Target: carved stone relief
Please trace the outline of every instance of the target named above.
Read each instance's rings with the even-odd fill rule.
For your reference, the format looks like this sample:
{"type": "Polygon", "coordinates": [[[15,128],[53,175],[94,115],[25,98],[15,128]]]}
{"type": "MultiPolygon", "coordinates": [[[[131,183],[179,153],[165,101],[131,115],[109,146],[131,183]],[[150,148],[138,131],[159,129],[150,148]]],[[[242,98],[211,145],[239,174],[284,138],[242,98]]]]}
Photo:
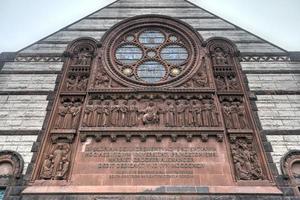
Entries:
{"type": "Polygon", "coordinates": [[[42,168],[41,170],[40,177],[41,179],[50,180],[60,180],[65,179],[70,167],[70,154],[71,150],[70,148],[70,144],[66,143],[57,143],[59,144],[55,144],[48,154],[46,156],[42,164],[42,168]]]}
{"type": "Polygon", "coordinates": [[[82,108],[83,99],[79,97],[71,97],[73,98],[67,97],[63,97],[65,98],[62,98],[57,110],[56,119],[54,126],[54,129],[75,129],[78,127],[79,123],[80,115],[82,108]]]}
{"type": "Polygon", "coordinates": [[[223,110],[223,114],[226,128],[229,129],[250,129],[250,125],[247,116],[247,114],[245,106],[243,102],[243,98],[241,97],[236,97],[232,96],[234,97],[223,97],[221,98],[221,102],[223,110]]]}
{"type": "MultiPolygon", "coordinates": [[[[220,142],[229,137],[230,142],[228,151],[232,153],[232,170],[228,175],[234,172],[237,181],[249,181],[269,179],[266,174],[266,168],[262,162],[262,153],[256,150],[256,146],[261,144],[252,138],[256,131],[251,123],[251,112],[247,106],[248,100],[243,90],[233,51],[225,41],[209,41],[206,45],[202,43],[201,37],[193,36],[191,31],[183,32],[176,26],[176,31],[172,31],[169,25],[157,28],[157,21],[152,25],[148,19],[143,22],[151,24],[151,29],[145,28],[134,30],[132,25],[130,31],[125,31],[126,27],[118,27],[114,34],[119,34],[120,38],[108,34],[106,40],[101,41],[102,47],[95,41],[85,39],[76,41],[68,48],[69,56],[64,77],[53,112],[50,125],[47,130],[45,153],[41,153],[39,160],[39,167],[36,171],[34,179],[53,180],[62,180],[73,179],[68,175],[77,150],[79,138],[84,142],[88,142],[86,137],[94,137],[97,142],[101,141],[104,136],[111,139],[105,142],[119,142],[120,136],[126,137],[123,142],[131,142],[132,138],[140,138],[141,142],[161,142],[163,137],[171,138],[170,142],[183,142],[182,138],[189,142],[197,140],[210,143],[209,138],[213,136],[220,142]],[[157,44],[168,46],[154,47],[148,45],[157,44]],[[134,55],[128,54],[128,50],[133,51],[134,55]],[[174,56],[172,52],[177,52],[178,56],[174,56]],[[163,62],[159,55],[165,57],[163,62]],[[153,41],[146,37],[154,37],[153,41]]],[[[227,147],[222,144],[218,144],[220,149],[227,147]]]]}
{"type": "Polygon", "coordinates": [[[128,100],[124,99],[109,100],[93,99],[89,100],[85,110],[84,109],[83,126],[88,127],[144,127],[151,126],[174,127],[216,127],[220,126],[220,122],[219,113],[212,97],[201,97],[188,100],[183,98],[181,99],[162,99],[158,96],[157,98],[149,99],[140,95],[128,100]]]}
{"type": "Polygon", "coordinates": [[[210,81],[209,75],[205,58],[202,59],[202,64],[196,73],[192,78],[182,85],[185,88],[201,88],[210,87],[210,84],[209,79],[210,81]]]}
{"type": "Polygon", "coordinates": [[[230,139],[231,144],[230,145],[233,161],[234,166],[237,180],[261,180],[265,179],[261,168],[259,162],[257,154],[254,148],[253,143],[252,136],[238,136],[232,135],[231,134],[230,139]]]}

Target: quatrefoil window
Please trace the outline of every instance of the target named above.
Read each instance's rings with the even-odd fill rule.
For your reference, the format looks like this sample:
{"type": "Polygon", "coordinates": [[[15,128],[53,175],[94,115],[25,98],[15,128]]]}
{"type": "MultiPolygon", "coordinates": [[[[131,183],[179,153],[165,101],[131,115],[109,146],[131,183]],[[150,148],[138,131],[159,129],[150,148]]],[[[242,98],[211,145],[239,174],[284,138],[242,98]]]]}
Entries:
{"type": "Polygon", "coordinates": [[[185,41],[179,36],[169,30],[158,28],[148,28],[139,30],[132,31],[124,35],[118,42],[115,52],[115,57],[118,68],[122,74],[129,78],[139,82],[143,82],[149,84],[153,84],[169,80],[178,76],[185,70],[186,64],[189,57],[188,48],[185,41]]]}

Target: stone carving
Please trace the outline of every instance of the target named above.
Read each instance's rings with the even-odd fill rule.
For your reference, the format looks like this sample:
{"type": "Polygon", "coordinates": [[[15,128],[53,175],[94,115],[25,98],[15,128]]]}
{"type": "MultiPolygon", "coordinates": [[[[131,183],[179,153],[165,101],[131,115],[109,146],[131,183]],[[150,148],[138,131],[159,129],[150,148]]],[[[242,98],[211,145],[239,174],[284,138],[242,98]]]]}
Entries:
{"type": "Polygon", "coordinates": [[[10,179],[7,179],[7,177],[9,177],[13,179],[19,179],[22,175],[24,164],[24,162],[22,156],[18,153],[14,151],[6,150],[2,150],[4,151],[0,151],[0,169],[1,167],[0,176],[0,180],[2,184],[2,185],[6,185],[9,184],[10,179]],[[1,179],[4,178],[4,180],[1,179]]]}
{"type": "Polygon", "coordinates": [[[240,100],[224,101],[222,103],[224,117],[225,123],[226,128],[231,129],[248,129],[250,128],[249,123],[247,119],[246,110],[242,102],[240,101],[241,99],[240,100]]]}
{"type": "Polygon", "coordinates": [[[85,91],[87,89],[88,79],[88,75],[78,75],[70,74],[66,80],[66,90],[69,91],[85,91]]]}
{"type": "Polygon", "coordinates": [[[94,78],[93,79],[92,88],[95,89],[106,89],[111,88],[124,87],[112,79],[103,68],[101,64],[99,63],[100,66],[98,66],[97,72],[94,78]]]}
{"type": "Polygon", "coordinates": [[[231,74],[232,75],[217,75],[215,79],[217,88],[218,90],[223,91],[240,90],[240,87],[239,82],[236,76],[231,74]]]}
{"type": "Polygon", "coordinates": [[[104,70],[98,70],[97,74],[94,81],[94,87],[97,88],[106,88],[110,86],[110,79],[107,74],[104,70]]]}
{"type": "Polygon", "coordinates": [[[197,88],[209,87],[209,80],[208,76],[207,67],[205,61],[205,59],[202,59],[203,64],[202,64],[200,68],[196,73],[190,80],[183,84],[183,87],[188,88],[197,88]]]}
{"type": "Polygon", "coordinates": [[[88,49],[81,48],[83,49],[80,49],[78,53],[75,57],[74,62],[75,65],[82,65],[87,66],[91,65],[92,56],[90,50],[88,49]]]}
{"type": "Polygon", "coordinates": [[[227,65],[229,64],[227,56],[223,49],[219,47],[216,47],[213,54],[213,61],[214,65],[227,65]]]}
{"type": "Polygon", "coordinates": [[[249,140],[248,138],[242,137],[237,138],[235,137],[231,137],[231,149],[234,166],[237,180],[262,180],[264,179],[261,167],[260,168],[258,157],[253,147],[252,140],[253,139],[249,140]]]}
{"type": "Polygon", "coordinates": [[[159,115],[160,110],[157,106],[156,107],[154,103],[150,102],[148,106],[142,111],[143,115],[142,120],[144,125],[158,124],[160,120],[159,115]]]}
{"type": "Polygon", "coordinates": [[[168,100],[165,102],[153,102],[145,100],[116,100],[112,101],[106,100],[103,101],[99,100],[90,100],[84,111],[83,122],[83,127],[134,127],[150,125],[158,125],[166,127],[217,127],[220,125],[219,114],[213,100],[211,99],[202,99],[200,100],[168,100]]]}
{"type": "Polygon", "coordinates": [[[67,98],[68,99],[63,99],[61,103],[58,107],[56,121],[54,127],[56,129],[75,129],[78,125],[81,111],[82,103],[80,99],[76,99],[75,101],[71,101],[71,100],[67,98]]]}
{"type": "Polygon", "coordinates": [[[40,176],[41,179],[50,180],[61,180],[66,179],[66,176],[70,166],[70,144],[64,143],[59,143],[55,145],[54,145],[52,149],[48,155],[46,155],[46,157],[42,165],[40,176]]]}

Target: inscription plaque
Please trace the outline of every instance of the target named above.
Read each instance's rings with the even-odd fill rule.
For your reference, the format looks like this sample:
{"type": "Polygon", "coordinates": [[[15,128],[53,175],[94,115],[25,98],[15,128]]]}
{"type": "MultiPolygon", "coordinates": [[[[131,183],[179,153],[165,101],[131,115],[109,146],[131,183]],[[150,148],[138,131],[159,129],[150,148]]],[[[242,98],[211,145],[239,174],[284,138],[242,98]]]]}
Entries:
{"type": "Polygon", "coordinates": [[[200,185],[201,183],[205,185],[216,184],[217,177],[222,176],[222,181],[224,185],[228,184],[233,179],[226,174],[230,174],[230,169],[224,144],[217,142],[214,138],[205,143],[199,138],[194,138],[192,142],[188,142],[185,138],[179,138],[175,143],[169,137],[163,138],[161,142],[157,142],[155,137],[148,138],[146,142],[142,142],[139,138],[133,137],[130,143],[124,139],[120,139],[113,143],[107,137],[99,142],[89,139],[79,147],[75,161],[76,163],[73,174],[74,182],[79,182],[84,185],[83,180],[90,181],[91,177],[95,182],[92,184],[99,185],[134,185],[138,186],[145,185],[182,185],[182,183],[190,185],[200,185]]]}

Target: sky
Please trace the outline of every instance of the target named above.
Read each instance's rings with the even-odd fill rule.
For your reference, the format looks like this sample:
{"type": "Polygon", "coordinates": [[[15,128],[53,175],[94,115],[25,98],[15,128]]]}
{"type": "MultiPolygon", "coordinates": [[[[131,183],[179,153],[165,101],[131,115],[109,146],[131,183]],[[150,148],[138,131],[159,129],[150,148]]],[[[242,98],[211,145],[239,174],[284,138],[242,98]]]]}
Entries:
{"type": "MultiPolygon", "coordinates": [[[[93,12],[113,2],[113,0],[0,0],[0,52],[17,51],[64,27],[93,12]]],[[[289,51],[300,51],[300,0],[192,0],[190,1],[205,9],[248,31],[253,33],[289,51]]]]}

